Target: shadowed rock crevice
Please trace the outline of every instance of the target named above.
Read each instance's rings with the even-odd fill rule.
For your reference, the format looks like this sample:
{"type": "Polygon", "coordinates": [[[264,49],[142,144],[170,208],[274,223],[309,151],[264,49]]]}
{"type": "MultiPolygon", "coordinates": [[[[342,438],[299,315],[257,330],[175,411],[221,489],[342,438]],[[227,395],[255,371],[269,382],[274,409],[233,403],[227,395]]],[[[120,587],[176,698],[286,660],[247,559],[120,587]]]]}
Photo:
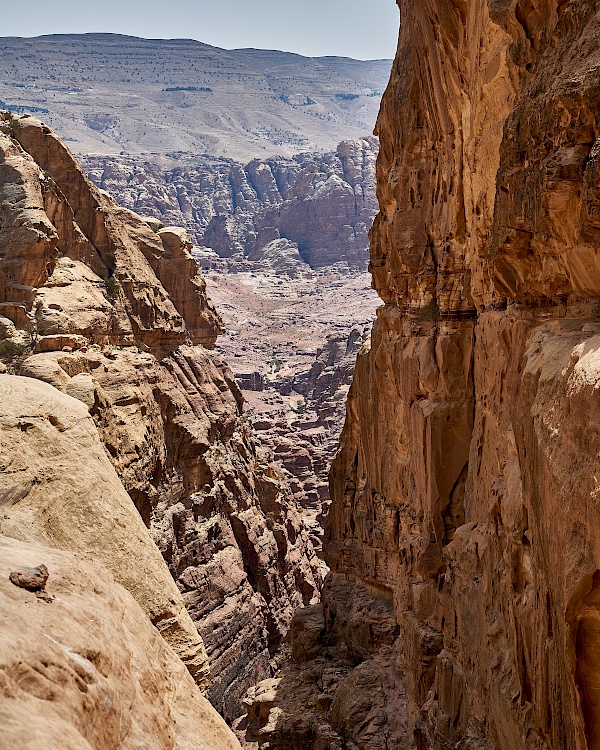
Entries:
{"type": "Polygon", "coordinates": [[[581,700],[588,750],[596,750],[600,745],[600,701],[599,697],[600,683],[600,660],[599,655],[600,633],[600,571],[596,571],[593,577],[591,589],[581,602],[576,618],[576,636],[575,640],[576,662],[575,677],[581,700]]]}

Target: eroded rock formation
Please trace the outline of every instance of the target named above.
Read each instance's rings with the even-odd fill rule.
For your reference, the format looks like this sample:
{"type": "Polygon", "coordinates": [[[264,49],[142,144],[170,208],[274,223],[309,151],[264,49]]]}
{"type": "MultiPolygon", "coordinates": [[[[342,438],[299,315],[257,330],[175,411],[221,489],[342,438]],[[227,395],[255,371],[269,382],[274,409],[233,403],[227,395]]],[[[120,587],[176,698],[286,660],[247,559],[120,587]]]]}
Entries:
{"type": "Polygon", "coordinates": [[[0,535],[0,599],[2,610],[0,625],[0,652],[2,656],[0,699],[0,745],[28,750],[58,747],[70,750],[131,750],[142,747],[155,747],[164,750],[234,750],[240,746],[221,717],[204,698],[185,667],[153,627],[136,601],[95,558],[26,543],[0,535]],[[9,581],[9,575],[21,567],[38,565],[43,559],[50,574],[43,599],[9,581]]]}
{"type": "Polygon", "coordinates": [[[347,335],[331,335],[317,351],[310,369],[270,382],[271,389],[279,391],[280,395],[299,394],[295,418],[290,421],[280,418],[281,408],[272,416],[266,411],[249,410],[248,414],[257,432],[257,437],[262,446],[272,450],[272,460],[280,465],[285,472],[296,503],[301,507],[314,512],[312,519],[313,546],[320,551],[325,518],[329,505],[328,475],[332,460],[336,452],[345,416],[345,404],[354,369],[357,353],[365,341],[367,331],[357,326],[347,335]]]}
{"type": "Polygon", "coordinates": [[[370,352],[360,357],[341,451],[333,471],[334,502],[329,522],[327,555],[335,574],[382,587],[393,600],[402,635],[397,641],[398,663],[405,678],[411,731],[419,748],[586,748],[597,747],[593,594],[598,567],[596,494],[599,463],[595,435],[598,315],[597,139],[600,134],[597,109],[600,80],[595,63],[600,17],[595,3],[584,0],[548,2],[402,3],[402,30],[398,56],[379,120],[382,148],[379,166],[380,213],[372,238],[372,265],[376,287],[387,305],[379,311],[370,352]]]}
{"type": "Polygon", "coordinates": [[[377,207],[375,193],[375,166],[378,144],[374,137],[341,142],[335,152],[324,154],[302,154],[293,158],[275,157],[263,161],[255,160],[245,165],[223,158],[199,157],[151,161],[123,156],[84,156],[82,163],[95,183],[116,198],[122,205],[143,215],[156,216],[164,223],[185,226],[200,246],[206,246],[239,268],[256,267],[294,276],[306,270],[342,263],[353,268],[365,269],[368,261],[368,232],[377,207]]]}
{"type": "MultiPolygon", "coordinates": [[[[271,658],[288,625],[295,607],[315,600],[320,586],[320,570],[305,525],[273,468],[259,462],[247,422],[242,417],[242,397],[230,370],[213,349],[221,322],[205,293],[205,283],[189,252],[190,242],[184,232],[171,228],[158,231],[93,186],[58,137],[32,117],[16,118],[7,114],[3,119],[0,136],[0,346],[4,370],[45,382],[52,393],[61,391],[83,403],[73,422],[80,426],[88,411],[112,464],[113,488],[125,504],[130,496],[168,564],[176,583],[171,596],[181,610],[181,595],[195,626],[183,609],[185,621],[198,644],[202,635],[211,663],[210,699],[230,719],[240,711],[239,698],[250,684],[272,673],[271,658]]],[[[98,504],[99,519],[94,518],[95,503],[77,472],[76,454],[64,460],[65,472],[73,476],[74,498],[82,498],[70,527],[43,483],[54,479],[50,453],[42,472],[27,466],[6,474],[10,504],[6,533],[35,542],[48,525],[53,531],[44,543],[96,552],[114,574],[120,563],[91,526],[113,511],[98,504]],[[90,533],[77,538],[76,529],[80,521],[90,533]]],[[[26,402],[19,417],[26,435],[32,420],[32,439],[45,433],[50,444],[60,441],[65,418],[58,408],[36,421],[28,418],[26,402]]],[[[121,546],[112,538],[122,559],[136,559],[135,544],[143,525],[131,508],[118,524],[121,546]]],[[[181,652],[186,650],[176,623],[163,616],[158,624],[181,652]]],[[[205,684],[206,661],[199,664],[200,683],[205,684]]],[[[6,455],[15,458],[14,443],[6,455]]]]}
{"type": "Polygon", "coordinates": [[[0,376],[0,501],[3,511],[0,521],[0,534],[31,543],[40,543],[73,552],[88,553],[110,570],[116,581],[126,588],[185,663],[202,689],[208,687],[209,665],[203,643],[184,606],[183,599],[107,456],[87,407],[76,393],[74,398],[39,380],[4,374],[0,376]]]}
{"type": "MultiPolygon", "coordinates": [[[[600,140],[598,50],[600,11],[592,0],[515,0],[511,2],[432,0],[418,4],[402,0],[400,46],[379,119],[378,193],[381,209],[372,234],[371,260],[374,283],[386,306],[379,308],[370,346],[359,355],[341,447],[331,474],[333,500],[324,548],[332,573],[323,593],[324,618],[312,639],[318,654],[330,643],[333,657],[352,646],[363,670],[385,654],[405,684],[409,738],[419,750],[589,750],[600,747],[597,632],[600,571],[598,493],[599,278],[598,157],[600,140]],[[382,646],[374,642],[368,607],[356,621],[366,592],[394,611],[382,646]]],[[[391,725],[381,720],[378,740],[364,737],[360,721],[343,737],[333,707],[319,720],[338,729],[338,746],[374,748],[391,725]]],[[[317,707],[306,747],[316,747],[317,707]]],[[[403,711],[403,689],[387,696],[403,711]]]]}

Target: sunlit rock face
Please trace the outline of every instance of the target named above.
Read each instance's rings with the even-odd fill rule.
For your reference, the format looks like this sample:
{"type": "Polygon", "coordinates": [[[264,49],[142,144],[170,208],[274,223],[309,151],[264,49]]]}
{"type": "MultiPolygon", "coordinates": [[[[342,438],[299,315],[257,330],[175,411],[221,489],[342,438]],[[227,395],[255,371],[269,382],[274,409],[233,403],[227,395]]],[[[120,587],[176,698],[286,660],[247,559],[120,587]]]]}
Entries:
{"type": "Polygon", "coordinates": [[[19,118],[4,112],[0,122],[0,369],[8,385],[0,384],[1,447],[0,502],[3,506],[0,533],[96,555],[122,584],[141,588],[140,603],[219,710],[230,720],[241,712],[240,698],[251,684],[272,674],[272,658],[288,628],[294,609],[317,600],[322,578],[309,533],[286,484],[272,466],[258,457],[251,430],[242,413],[243,399],[230,369],[213,348],[222,326],[190,250],[192,244],[185,231],[148,221],[121,207],[89,181],[68,149],[51,130],[32,117],[19,118]],[[75,403],[91,434],[78,440],[76,453],[59,441],[68,414],[59,397],[75,403]],[[24,387],[25,377],[42,388],[39,409],[33,396],[17,400],[11,388],[24,387]],[[86,462],[92,444],[109,479],[96,481],[86,462]],[[112,506],[103,495],[116,492],[112,506]]]}
{"type": "MultiPolygon", "coordinates": [[[[154,747],[163,750],[239,750],[239,745],[229,728],[201,693],[188,671],[156,630],[132,595],[115,580],[106,568],[88,554],[77,554],[0,535],[0,598],[3,616],[0,625],[0,647],[3,681],[0,709],[2,746],[31,750],[47,747],[60,747],[72,750],[134,750],[141,747],[154,747]],[[16,572],[42,566],[47,580],[42,591],[36,592],[14,584],[16,572]]],[[[93,456],[85,468],[93,468],[95,461],[93,456]]]]}
{"type": "MultiPolygon", "coordinates": [[[[332,502],[324,549],[335,580],[351,581],[393,602],[400,635],[395,644],[396,664],[404,676],[410,734],[418,749],[465,748],[495,750],[600,748],[600,709],[596,695],[600,663],[597,633],[600,610],[599,408],[597,395],[600,382],[600,238],[598,177],[600,73],[598,69],[600,12],[591,0],[506,2],[431,0],[414,4],[402,0],[400,46],[379,119],[378,194],[381,210],[372,233],[371,264],[375,285],[386,306],[379,308],[370,348],[360,353],[341,448],[332,470],[332,502]]],[[[324,590],[325,611],[345,620],[332,582],[324,590]]]]}
{"type": "Polygon", "coordinates": [[[375,190],[375,166],[379,145],[375,137],[342,141],[335,151],[327,153],[306,153],[290,158],[276,156],[263,160],[255,159],[245,165],[228,159],[205,156],[153,159],[137,157],[88,155],[81,162],[92,180],[118,200],[120,204],[140,214],[157,217],[164,223],[185,226],[199,246],[207,247],[238,269],[251,268],[276,271],[281,275],[295,276],[303,272],[339,264],[352,269],[366,269],[368,261],[368,232],[377,209],[375,190]]]}

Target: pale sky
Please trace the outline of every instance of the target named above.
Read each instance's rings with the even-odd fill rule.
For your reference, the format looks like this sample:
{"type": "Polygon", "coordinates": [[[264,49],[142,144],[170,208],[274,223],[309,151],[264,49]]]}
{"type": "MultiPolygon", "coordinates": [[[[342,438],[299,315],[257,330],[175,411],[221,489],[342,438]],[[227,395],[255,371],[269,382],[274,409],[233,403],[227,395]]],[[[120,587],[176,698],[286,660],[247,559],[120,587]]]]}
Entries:
{"type": "Polygon", "coordinates": [[[149,38],[190,38],[227,49],[249,47],[290,51],[309,56],[334,55],[365,59],[392,58],[396,50],[399,22],[399,14],[394,0],[177,0],[170,2],[163,0],[56,0],[30,0],[3,4],[0,36],[32,36],[61,33],[110,32],[149,38]]]}

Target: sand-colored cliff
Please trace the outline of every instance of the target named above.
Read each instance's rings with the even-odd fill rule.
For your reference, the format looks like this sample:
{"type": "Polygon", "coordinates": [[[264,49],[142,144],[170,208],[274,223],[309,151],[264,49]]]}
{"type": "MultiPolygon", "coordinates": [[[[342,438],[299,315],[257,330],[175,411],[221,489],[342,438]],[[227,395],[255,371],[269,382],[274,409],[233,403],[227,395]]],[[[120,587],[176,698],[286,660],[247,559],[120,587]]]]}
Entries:
{"type": "Polygon", "coordinates": [[[333,728],[328,747],[377,748],[416,746],[420,750],[590,750],[600,747],[599,648],[600,595],[598,387],[600,383],[598,136],[600,10],[589,0],[515,0],[511,2],[428,0],[422,3],[400,2],[402,26],[397,57],[379,119],[378,193],[381,210],[372,232],[371,263],[374,283],[385,304],[378,311],[370,342],[359,354],[341,446],[331,476],[333,504],[328,519],[324,552],[333,572],[323,592],[323,612],[299,615],[292,629],[295,660],[271,705],[272,725],[259,716],[257,695],[248,696],[251,723],[260,740],[281,737],[280,748],[293,741],[276,732],[295,725],[294,741],[318,748],[333,728]],[[306,684],[318,682],[310,700],[312,717],[299,718],[285,701],[286,689],[296,678],[306,684]],[[364,709],[340,714],[349,680],[371,670],[373,677],[365,686],[364,709]],[[330,679],[335,662],[351,676],[330,679]],[[398,724],[406,708],[406,738],[400,739],[398,724]]]}
{"type": "Polygon", "coordinates": [[[134,750],[143,746],[165,750],[234,750],[240,746],[226,724],[202,695],[186,668],[152,625],[136,601],[97,560],[88,555],[76,554],[0,536],[0,600],[3,614],[0,623],[0,747],[35,750],[58,747],[70,750],[134,750]],[[44,565],[50,575],[42,596],[14,585],[8,577],[24,566],[29,568],[44,565]]]}
{"type": "Polygon", "coordinates": [[[306,527],[277,471],[257,457],[249,425],[242,415],[242,398],[231,371],[213,348],[222,323],[205,293],[205,283],[189,251],[192,244],[183,230],[159,227],[122,208],[89,182],[72,155],[52,131],[33,118],[4,114],[0,131],[0,368],[6,372],[1,401],[3,461],[1,492],[6,496],[2,533],[28,541],[95,555],[136,598],[222,712],[231,719],[241,711],[239,699],[249,685],[273,672],[272,658],[296,607],[315,600],[321,584],[319,566],[306,527]],[[69,430],[75,436],[76,450],[69,442],[69,430]]]}
{"type": "Polygon", "coordinates": [[[597,644],[599,547],[597,402],[600,280],[598,273],[598,48],[600,15],[594,2],[432,2],[401,3],[402,29],[398,55],[378,124],[382,147],[379,164],[380,213],[372,237],[372,276],[386,307],[379,309],[370,347],[359,358],[341,450],[333,470],[334,501],[329,521],[327,555],[336,577],[375,587],[393,604],[401,633],[396,643],[396,663],[405,679],[410,730],[418,748],[600,748],[600,715],[596,694],[599,660],[597,644]]]}

